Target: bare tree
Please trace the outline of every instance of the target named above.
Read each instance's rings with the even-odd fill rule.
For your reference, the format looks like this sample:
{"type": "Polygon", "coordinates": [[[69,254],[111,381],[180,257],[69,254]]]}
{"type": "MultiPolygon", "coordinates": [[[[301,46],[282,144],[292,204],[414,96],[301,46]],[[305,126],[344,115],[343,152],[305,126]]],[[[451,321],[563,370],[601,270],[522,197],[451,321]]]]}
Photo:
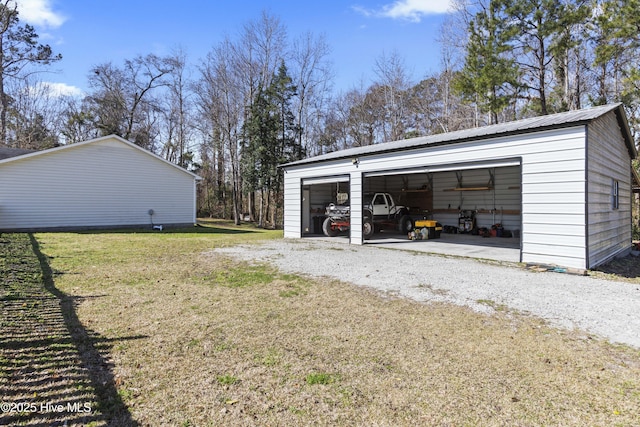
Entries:
{"type": "MultiPolygon", "coordinates": [[[[243,91],[243,97],[244,113],[240,125],[247,121],[249,113],[258,94],[270,85],[272,78],[281,62],[285,58],[287,43],[287,32],[280,19],[263,11],[259,19],[248,23],[244,27],[239,42],[233,45],[234,71],[238,77],[238,81],[243,91]]],[[[252,221],[256,219],[256,203],[254,191],[248,191],[248,212],[252,221]]],[[[246,147],[246,138],[243,134],[242,143],[239,147],[241,151],[246,147]]],[[[242,174],[239,173],[237,186],[242,190],[242,174]]],[[[238,154],[238,162],[240,162],[241,153],[238,154]]]]}
{"type": "Polygon", "coordinates": [[[64,110],[64,119],[61,134],[64,140],[65,144],[75,143],[95,138],[99,136],[99,132],[95,125],[95,120],[93,112],[88,102],[79,99],[75,97],[66,97],[61,99],[64,110]]]}
{"type": "Polygon", "coordinates": [[[333,76],[331,64],[328,59],[330,49],[324,36],[315,37],[310,33],[306,33],[294,41],[291,55],[292,73],[297,90],[297,97],[294,102],[299,128],[298,140],[303,148],[307,153],[317,150],[314,143],[321,131],[324,117],[323,112],[327,107],[333,76]]]}
{"type": "Polygon", "coordinates": [[[16,0],[1,0],[0,5],[0,142],[7,144],[7,116],[10,105],[10,96],[7,92],[7,83],[12,80],[25,78],[29,73],[29,67],[48,65],[61,59],[61,55],[54,55],[50,45],[37,44],[38,36],[33,27],[27,24],[20,25],[18,14],[18,8],[16,0]]]}
{"type": "Polygon", "coordinates": [[[413,117],[416,135],[427,135],[447,132],[450,127],[449,113],[450,109],[448,104],[447,93],[448,85],[443,83],[442,75],[436,75],[424,79],[411,89],[410,107],[413,117]]]}
{"type": "Polygon", "coordinates": [[[103,64],[93,67],[89,76],[89,84],[95,90],[88,98],[96,115],[97,125],[103,135],[116,134],[126,139],[132,140],[137,144],[146,148],[152,149],[154,144],[155,126],[158,119],[157,115],[161,110],[159,103],[154,96],[154,91],[166,85],[166,76],[172,72],[174,64],[170,60],[151,54],[144,57],[139,56],[131,60],[126,60],[123,68],[118,68],[109,63],[103,64]]]}
{"type": "Polygon", "coordinates": [[[322,125],[316,134],[314,148],[314,152],[307,154],[312,155],[318,155],[345,149],[351,146],[349,131],[349,117],[351,109],[350,98],[347,94],[341,93],[336,96],[328,100],[326,107],[320,112],[322,125]]]}
{"type": "Polygon", "coordinates": [[[384,118],[382,124],[383,135],[382,137],[383,141],[390,141],[402,139],[410,126],[407,122],[408,114],[408,94],[409,89],[413,84],[409,78],[405,63],[397,51],[393,51],[388,57],[384,52],[376,59],[374,69],[377,79],[374,85],[378,88],[375,92],[379,94],[382,98],[379,102],[381,102],[384,113],[384,118]]]}
{"type": "Polygon", "coordinates": [[[171,64],[171,71],[167,76],[167,88],[168,94],[165,98],[163,110],[164,114],[163,135],[164,144],[162,152],[166,159],[186,168],[192,164],[194,155],[190,142],[192,137],[190,94],[187,70],[187,56],[183,49],[179,49],[165,60],[171,64]]]}
{"type": "Polygon", "coordinates": [[[237,75],[240,83],[245,92],[245,105],[250,107],[259,88],[267,88],[280,63],[285,57],[287,32],[280,19],[263,11],[259,19],[245,24],[238,43],[231,43],[234,71],[237,75]]]}
{"type": "Polygon", "coordinates": [[[59,137],[61,130],[61,125],[64,121],[63,116],[63,104],[60,97],[51,86],[31,77],[27,77],[20,80],[13,80],[10,84],[10,91],[13,95],[8,117],[8,138],[14,147],[38,150],[59,146],[59,137]]]}
{"type": "Polygon", "coordinates": [[[199,68],[200,76],[195,90],[196,98],[196,106],[200,119],[199,129],[204,139],[202,151],[207,153],[209,167],[215,168],[215,173],[210,175],[216,179],[214,193],[218,203],[226,204],[226,182],[230,182],[231,190],[231,215],[237,225],[240,221],[242,212],[242,193],[240,169],[241,125],[245,107],[244,102],[243,89],[239,81],[234,59],[234,45],[229,39],[225,39],[209,53],[199,68]]]}
{"type": "Polygon", "coordinates": [[[377,86],[371,86],[366,89],[353,89],[345,94],[344,100],[349,108],[347,123],[349,142],[349,146],[363,146],[372,145],[381,141],[381,128],[384,116],[384,108],[383,99],[377,86]]]}

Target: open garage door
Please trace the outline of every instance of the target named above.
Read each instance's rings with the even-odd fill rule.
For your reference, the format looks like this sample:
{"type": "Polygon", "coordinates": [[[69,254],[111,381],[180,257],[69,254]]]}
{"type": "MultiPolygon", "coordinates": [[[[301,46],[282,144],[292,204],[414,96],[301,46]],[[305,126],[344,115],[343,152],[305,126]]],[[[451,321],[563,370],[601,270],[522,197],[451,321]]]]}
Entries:
{"type": "Polygon", "coordinates": [[[323,235],[322,227],[325,217],[326,207],[331,203],[335,203],[350,204],[350,179],[349,175],[341,175],[337,176],[331,176],[308,178],[302,180],[302,236],[323,235]]]}
{"type": "MultiPolygon", "coordinates": [[[[474,250],[484,247],[506,247],[516,252],[512,258],[518,261],[520,257],[521,203],[521,162],[519,158],[489,161],[427,166],[402,170],[368,172],[364,176],[364,194],[387,193],[392,195],[397,204],[408,208],[414,220],[426,219],[437,221],[444,228],[440,242],[456,240],[474,250]],[[503,232],[512,239],[497,239],[503,232]],[[490,238],[482,238],[481,231],[487,233],[490,238]],[[479,245],[475,249],[470,245],[479,245]],[[444,234],[445,230],[451,234],[444,234]]],[[[389,228],[380,230],[369,242],[377,244],[387,242],[394,239],[408,240],[407,236],[395,229],[389,228]]]]}

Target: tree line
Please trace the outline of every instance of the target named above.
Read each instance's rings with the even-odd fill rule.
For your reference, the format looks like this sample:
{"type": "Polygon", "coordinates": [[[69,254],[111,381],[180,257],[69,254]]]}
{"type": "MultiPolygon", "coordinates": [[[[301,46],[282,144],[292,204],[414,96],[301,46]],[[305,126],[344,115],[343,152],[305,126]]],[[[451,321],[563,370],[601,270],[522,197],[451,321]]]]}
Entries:
{"type": "MultiPolygon", "coordinates": [[[[615,102],[623,102],[633,129],[640,119],[640,0],[533,0],[459,1],[442,29],[439,46],[440,69],[413,82],[403,58],[396,52],[382,52],[374,62],[374,80],[337,93],[333,90],[334,66],[330,61],[331,49],[323,36],[307,33],[291,37],[279,18],[264,11],[257,19],[243,25],[237,35],[214,45],[206,56],[191,65],[185,52],[179,49],[166,56],[140,55],[117,64],[107,61],[88,70],[88,93],[81,97],[57,95],[52,87],[37,80],[38,71],[62,58],[48,46],[39,44],[33,27],[21,24],[14,0],[0,0],[0,138],[5,145],[39,150],[115,133],[203,177],[199,190],[198,214],[240,220],[247,214],[261,226],[275,226],[281,221],[283,184],[277,165],[310,156],[346,148],[450,131],[615,102]]],[[[427,48],[418,54],[435,54],[427,48]]]]}

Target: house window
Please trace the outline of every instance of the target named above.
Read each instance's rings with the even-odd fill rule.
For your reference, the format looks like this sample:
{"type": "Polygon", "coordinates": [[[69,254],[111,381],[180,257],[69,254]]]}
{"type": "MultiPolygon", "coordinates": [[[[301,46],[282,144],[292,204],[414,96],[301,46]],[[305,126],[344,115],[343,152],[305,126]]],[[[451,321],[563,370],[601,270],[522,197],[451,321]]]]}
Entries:
{"type": "Polygon", "coordinates": [[[615,210],[619,209],[619,181],[613,179],[612,184],[612,209],[615,210]]]}

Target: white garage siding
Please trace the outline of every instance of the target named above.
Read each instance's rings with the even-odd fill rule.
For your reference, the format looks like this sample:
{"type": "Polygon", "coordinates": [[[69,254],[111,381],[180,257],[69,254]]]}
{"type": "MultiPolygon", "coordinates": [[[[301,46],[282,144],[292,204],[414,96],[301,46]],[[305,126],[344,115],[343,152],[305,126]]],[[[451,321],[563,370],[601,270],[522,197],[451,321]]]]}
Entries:
{"type": "Polygon", "coordinates": [[[350,235],[350,242],[356,244],[363,244],[364,240],[363,239],[362,227],[363,221],[363,176],[362,172],[358,170],[352,171],[350,180],[351,184],[351,215],[350,222],[351,220],[350,235]]]}
{"type": "MultiPolygon", "coordinates": [[[[586,127],[579,126],[537,133],[496,138],[482,141],[432,147],[360,158],[360,170],[366,171],[373,170],[380,171],[406,168],[410,166],[428,166],[452,164],[461,164],[465,162],[490,162],[517,157],[522,158],[522,262],[550,263],[585,269],[585,214],[584,205],[570,202],[585,197],[585,175],[584,170],[586,127]],[[577,224],[582,226],[579,231],[572,229],[571,233],[578,232],[583,242],[577,245],[570,237],[577,237],[561,231],[555,234],[549,233],[547,226],[577,224]],[[562,199],[554,203],[540,198],[540,189],[551,192],[573,193],[573,199],[562,199]],[[582,159],[582,171],[574,171],[576,159],[582,159]],[[549,158],[557,161],[548,162],[549,158]]],[[[463,203],[463,208],[474,208],[463,203]]]]}
{"type": "Polygon", "coordinates": [[[588,237],[589,255],[589,265],[597,265],[620,253],[628,250],[632,239],[630,226],[632,213],[631,202],[631,181],[629,152],[625,147],[616,119],[613,115],[606,115],[596,120],[589,126],[588,165],[589,170],[588,193],[588,199],[589,233],[588,237]],[[619,182],[619,204],[617,209],[613,209],[613,199],[612,190],[614,180],[619,182]]]}
{"type": "MultiPolygon", "coordinates": [[[[346,176],[350,176],[350,171],[351,161],[344,160],[335,162],[329,162],[319,165],[315,169],[315,174],[309,174],[305,168],[298,167],[284,168],[284,186],[285,190],[284,199],[284,238],[302,238],[302,194],[303,180],[312,178],[318,182],[326,182],[331,181],[332,177],[337,181],[344,181],[346,176]]],[[[315,181],[309,181],[310,184],[315,181]]],[[[353,185],[350,190],[353,191],[353,185]]]]}
{"type": "Polygon", "coordinates": [[[302,234],[302,204],[301,202],[302,196],[301,187],[302,189],[301,178],[298,174],[285,172],[284,177],[284,238],[301,238],[302,234]]]}
{"type": "Polygon", "coordinates": [[[522,259],[525,262],[554,264],[577,268],[586,268],[586,241],[585,190],[586,174],[585,170],[586,160],[586,126],[581,126],[570,132],[568,128],[563,135],[543,145],[544,149],[537,153],[531,153],[523,157],[522,176],[522,204],[523,208],[522,259]]]}
{"type": "Polygon", "coordinates": [[[0,161],[0,230],[31,230],[151,225],[151,219],[155,224],[172,225],[195,224],[195,182],[198,177],[118,137],[105,137],[94,140],[0,161]],[[148,215],[151,208],[154,212],[153,216],[148,215]]]}
{"type": "MultiPolygon", "coordinates": [[[[552,263],[570,267],[585,268],[585,205],[574,202],[585,197],[585,174],[584,170],[586,126],[576,126],[567,128],[475,141],[358,157],[358,164],[354,165],[351,159],[346,159],[286,168],[285,181],[299,189],[301,179],[317,176],[340,175],[351,169],[351,197],[352,209],[361,205],[356,199],[361,188],[363,173],[405,170],[416,167],[415,172],[422,168],[470,163],[481,165],[483,161],[489,163],[499,163],[501,159],[521,158],[522,224],[522,261],[527,262],[552,263]],[[554,202],[541,196],[542,192],[561,193],[554,202]],[[582,171],[576,171],[576,160],[582,159],[582,171]],[[579,225],[563,231],[567,225],[579,225]],[[582,244],[576,244],[576,238],[582,238],[582,244]]],[[[291,224],[285,222],[285,237],[300,237],[300,200],[292,197],[290,203],[297,213],[291,213],[291,224]]],[[[515,192],[510,195],[507,188],[504,203],[514,210],[518,209],[515,192]]],[[[362,243],[361,228],[354,225],[350,242],[358,244],[362,243]]],[[[506,187],[514,187],[518,185],[512,169],[507,169],[505,177],[512,176],[506,187]]],[[[480,169],[477,178],[488,181],[488,174],[480,169]]],[[[509,226],[514,226],[520,221],[512,216],[507,218],[509,226]]],[[[464,194],[463,198],[484,197],[480,195],[464,194]]],[[[474,209],[475,205],[464,203],[463,208],[474,209]]],[[[458,203],[450,207],[457,209],[458,203]]],[[[482,218],[483,223],[490,219],[482,218]]],[[[453,197],[460,197],[457,192],[453,197]]]]}
{"type": "MultiPolygon", "coordinates": [[[[466,192],[442,195],[444,188],[457,184],[455,170],[463,171],[463,186],[468,183],[474,186],[488,180],[487,169],[496,168],[495,208],[513,213],[501,220],[509,229],[521,224],[521,262],[553,264],[582,269],[591,268],[629,245],[631,229],[630,210],[630,161],[636,154],[622,106],[617,104],[451,133],[350,149],[324,155],[283,166],[287,173],[295,176],[298,189],[302,178],[351,173],[351,209],[361,207],[357,199],[362,189],[362,176],[433,173],[434,195],[434,211],[448,209],[471,209],[493,203],[491,191],[466,192]],[[621,195],[619,209],[611,209],[611,181],[618,181],[621,195]],[[513,159],[519,159],[520,167],[514,166],[513,159]]],[[[299,236],[299,220],[292,225],[285,223],[285,234],[299,236]]],[[[351,243],[362,243],[360,227],[353,227],[351,243]]],[[[495,221],[483,214],[480,225],[495,221]]],[[[452,217],[437,218],[445,222],[456,219],[452,217]]],[[[298,219],[300,209],[298,200],[295,207],[298,219]]]]}

